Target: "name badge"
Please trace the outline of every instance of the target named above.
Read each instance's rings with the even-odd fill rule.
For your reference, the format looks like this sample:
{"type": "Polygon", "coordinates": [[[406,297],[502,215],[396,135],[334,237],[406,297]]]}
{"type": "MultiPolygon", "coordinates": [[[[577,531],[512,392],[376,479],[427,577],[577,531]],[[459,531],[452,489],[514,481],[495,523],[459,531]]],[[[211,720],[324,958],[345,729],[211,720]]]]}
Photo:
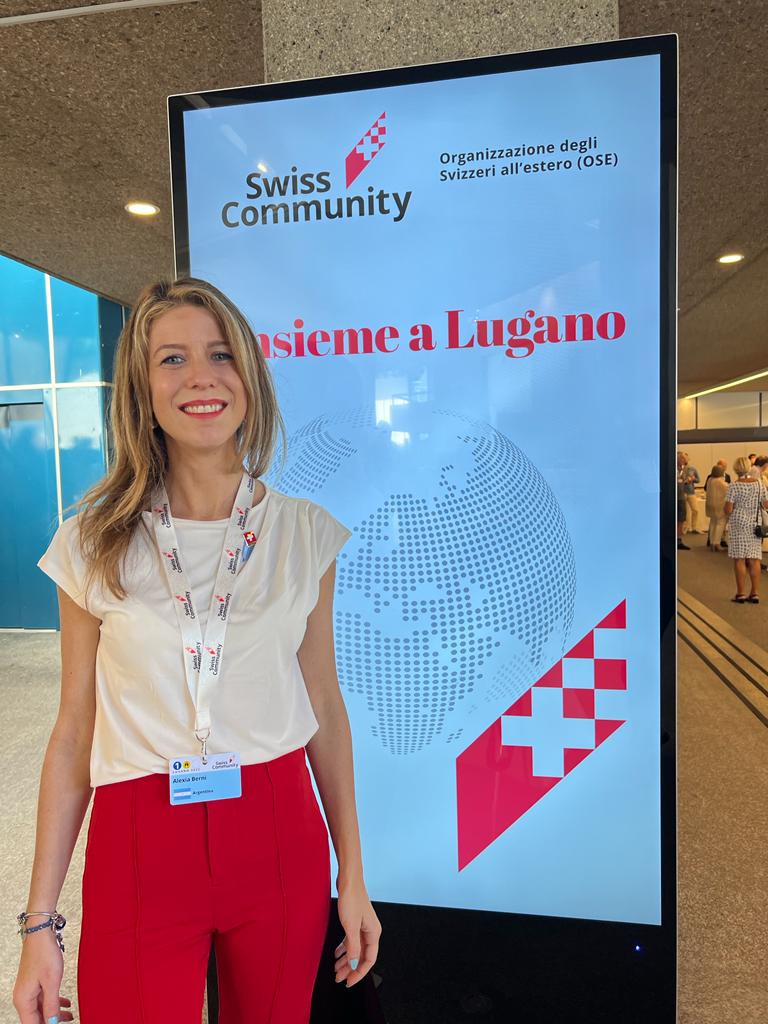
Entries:
{"type": "Polygon", "coordinates": [[[170,801],[172,805],[177,805],[239,797],[242,795],[240,761],[239,754],[235,752],[207,754],[207,764],[203,764],[201,755],[174,758],[169,761],[170,801]]]}

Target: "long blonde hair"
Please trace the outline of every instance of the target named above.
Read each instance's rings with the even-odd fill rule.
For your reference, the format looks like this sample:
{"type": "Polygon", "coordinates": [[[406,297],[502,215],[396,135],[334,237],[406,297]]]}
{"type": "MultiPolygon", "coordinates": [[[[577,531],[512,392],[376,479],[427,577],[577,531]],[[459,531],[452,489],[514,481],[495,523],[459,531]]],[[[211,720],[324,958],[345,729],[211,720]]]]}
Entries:
{"type": "Polygon", "coordinates": [[[163,430],[154,422],[149,383],[149,335],[151,324],[167,311],[185,305],[204,307],[214,315],[231,347],[235,364],[247,395],[247,414],[235,435],[237,458],[252,477],[264,473],[273,460],[278,427],[283,434],[282,465],[286,458],[286,432],[269,368],[254,332],[244,315],[227,296],[205,280],[188,277],[172,281],[162,280],[143,289],[117,342],[113,385],[108,415],[112,441],[108,473],[68,509],[78,509],[80,546],[87,569],[86,593],[95,578],[120,601],[128,595],[121,578],[121,567],[137,527],[144,524],[141,511],[148,507],[151,495],[164,479],[169,463],[163,430]]]}

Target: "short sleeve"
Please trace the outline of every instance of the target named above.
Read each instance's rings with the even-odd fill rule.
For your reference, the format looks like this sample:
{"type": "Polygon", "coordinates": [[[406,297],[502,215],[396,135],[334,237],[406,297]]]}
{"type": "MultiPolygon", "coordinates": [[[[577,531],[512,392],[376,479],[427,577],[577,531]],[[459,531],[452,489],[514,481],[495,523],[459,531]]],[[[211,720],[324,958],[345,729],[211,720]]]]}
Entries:
{"type": "Polygon", "coordinates": [[[735,487],[733,483],[732,483],[727,486],[726,497],[726,502],[734,503],[735,491],[735,487]]]}
{"type": "Polygon", "coordinates": [[[314,551],[318,576],[322,577],[340,550],[352,535],[352,531],[333,516],[322,506],[312,503],[310,507],[310,518],[314,551]]]}
{"type": "Polygon", "coordinates": [[[56,531],[46,551],[38,561],[36,565],[59,586],[83,609],[90,612],[85,602],[83,584],[85,580],[86,568],[79,549],[77,516],[72,516],[62,522],[56,531]]]}

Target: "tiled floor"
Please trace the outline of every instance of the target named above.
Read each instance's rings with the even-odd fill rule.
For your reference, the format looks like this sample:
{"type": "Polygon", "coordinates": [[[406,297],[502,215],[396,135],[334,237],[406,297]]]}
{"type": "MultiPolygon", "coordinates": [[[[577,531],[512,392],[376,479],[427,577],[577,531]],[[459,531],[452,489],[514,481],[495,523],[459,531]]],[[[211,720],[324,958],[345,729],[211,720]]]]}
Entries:
{"type": "MultiPolygon", "coordinates": [[[[768,646],[768,572],[761,572],[760,590],[761,603],[757,605],[738,605],[730,601],[736,592],[733,564],[726,551],[712,552],[706,548],[706,535],[686,535],[684,540],[691,550],[678,552],[678,584],[716,613],[763,647],[768,646]]],[[[768,553],[763,559],[768,566],[768,553]]]]}
{"type": "MultiPolygon", "coordinates": [[[[764,967],[768,935],[768,732],[684,643],[679,645],[679,905],[680,909],[679,1024],[764,1024],[768,1018],[768,973],[764,967]]],[[[4,884],[0,893],[0,910],[7,925],[0,934],[0,1024],[13,1024],[18,1018],[10,1000],[18,963],[19,943],[12,921],[26,899],[33,854],[37,792],[43,755],[58,706],[59,638],[56,633],[0,634],[0,690],[3,699],[6,777],[1,858],[4,884]]],[[[728,559],[698,548],[679,556],[681,584],[735,625],[742,623],[756,642],[766,643],[766,606],[744,608],[731,605],[728,559]]],[[[86,816],[59,905],[67,910],[65,974],[61,992],[75,999],[77,946],[79,930],[79,889],[88,820],[86,816]]]]}

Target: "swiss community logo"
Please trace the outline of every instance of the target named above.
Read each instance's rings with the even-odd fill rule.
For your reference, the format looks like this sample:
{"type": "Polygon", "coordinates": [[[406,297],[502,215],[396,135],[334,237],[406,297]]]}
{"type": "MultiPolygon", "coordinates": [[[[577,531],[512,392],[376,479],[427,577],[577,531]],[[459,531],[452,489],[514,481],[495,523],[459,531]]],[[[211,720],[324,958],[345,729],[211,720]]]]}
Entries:
{"type": "Polygon", "coordinates": [[[369,176],[375,183],[363,185],[360,192],[349,190],[384,147],[390,136],[386,110],[380,114],[344,158],[345,192],[340,185],[340,175],[332,166],[340,167],[341,150],[332,156],[329,166],[306,166],[298,161],[274,173],[263,161],[257,164],[257,169],[245,175],[245,194],[223,203],[219,214],[222,224],[229,229],[263,227],[365,218],[389,218],[392,223],[401,223],[406,216],[413,190],[389,191],[369,176]]]}
{"type": "Polygon", "coordinates": [[[374,122],[346,157],[345,165],[346,175],[346,187],[348,188],[381,150],[385,144],[387,131],[386,118],[386,112],[383,112],[374,122]]]}
{"type": "Polygon", "coordinates": [[[622,601],[456,758],[458,865],[460,872],[562,781],[627,722],[627,659],[600,657],[601,635],[606,630],[626,630],[626,601],[622,601]]]}

